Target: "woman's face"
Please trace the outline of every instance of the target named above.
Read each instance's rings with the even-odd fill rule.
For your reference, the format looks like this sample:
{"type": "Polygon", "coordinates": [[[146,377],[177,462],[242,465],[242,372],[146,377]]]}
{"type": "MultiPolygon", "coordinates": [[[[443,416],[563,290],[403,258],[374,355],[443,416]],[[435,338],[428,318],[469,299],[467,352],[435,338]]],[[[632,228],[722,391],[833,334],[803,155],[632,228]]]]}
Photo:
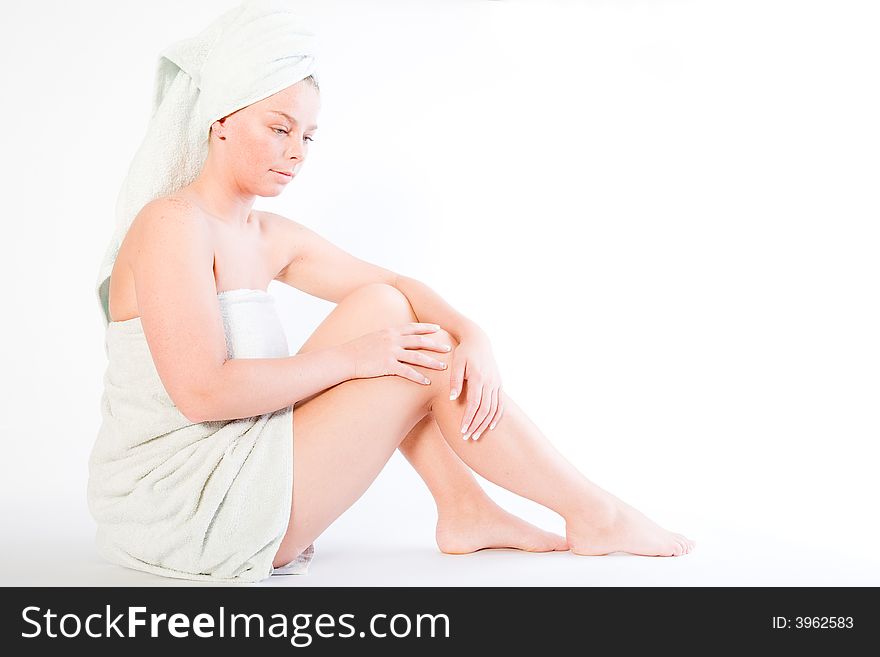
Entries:
{"type": "Polygon", "coordinates": [[[212,148],[221,161],[222,168],[231,175],[236,186],[244,192],[265,197],[277,196],[301,169],[308,153],[308,147],[317,128],[317,115],[320,108],[320,95],[309,81],[303,80],[265,99],[252,104],[213,124],[211,138],[212,148]],[[294,175],[282,175],[286,172],[294,175]]]}

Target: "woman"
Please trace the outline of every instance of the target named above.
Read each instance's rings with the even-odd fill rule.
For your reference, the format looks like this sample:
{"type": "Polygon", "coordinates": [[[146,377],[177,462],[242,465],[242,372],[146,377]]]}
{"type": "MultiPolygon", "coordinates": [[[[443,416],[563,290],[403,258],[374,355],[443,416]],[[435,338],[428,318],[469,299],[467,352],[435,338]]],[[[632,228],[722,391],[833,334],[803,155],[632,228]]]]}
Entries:
{"type": "Polygon", "coordinates": [[[126,345],[146,343],[169,411],[182,421],[118,448],[118,435],[136,422],[130,419],[103,433],[93,454],[90,503],[101,529],[128,520],[124,532],[109,533],[103,554],[123,565],[177,577],[255,581],[264,577],[267,554],[271,551],[271,571],[310,561],[315,539],[362,495],[398,447],[429,487],[438,508],[436,539],[440,551],[457,554],[503,547],[539,552],[569,549],[577,555],[604,555],[618,550],[642,555],[682,556],[695,546],[692,540],[665,530],[582,475],[553,446],[503,390],[488,335],[421,282],[355,258],[294,221],[252,207],[256,196],[278,196],[302,168],[317,126],[321,95],[314,75],[300,76],[297,82],[211,122],[207,158],[193,181],[144,205],[130,225],[113,262],[107,297],[109,357],[121,359],[126,345]],[[240,309],[267,300],[266,286],[274,279],[338,304],[295,356],[258,350],[244,357],[229,357],[239,346],[234,322],[250,316],[240,309]],[[156,490],[173,478],[183,481],[182,469],[200,481],[199,504],[218,470],[221,481],[208,522],[177,532],[201,507],[185,501],[156,517],[182,537],[169,542],[151,518],[152,509],[166,501],[156,490]],[[566,537],[546,532],[504,511],[483,492],[470,471],[555,511],[566,519],[566,537]],[[237,541],[249,525],[240,523],[245,496],[236,484],[273,509],[272,532],[250,527],[261,538],[232,556],[217,547],[209,558],[205,544],[224,545],[214,534],[219,522],[226,541],[237,541]],[[122,475],[111,467],[138,457],[149,464],[118,494],[110,494],[102,482],[122,475]],[[284,501],[256,491],[257,482],[290,485],[284,501]],[[223,454],[194,458],[192,450],[219,443],[223,454]],[[227,477],[220,471],[234,451],[246,452],[227,477]],[[223,440],[198,430],[234,427],[236,432],[223,440]],[[256,427],[265,434],[242,449],[239,442],[256,427]],[[210,474],[198,469],[205,460],[217,464],[210,474]],[[140,551],[144,542],[162,545],[152,552],[140,551]],[[174,443],[186,431],[198,438],[174,443]],[[250,470],[247,486],[235,480],[250,470]],[[287,514],[279,533],[278,510],[287,514]],[[131,501],[137,493],[145,503],[138,507],[131,501]],[[110,506],[122,497],[126,510],[110,506]],[[143,493],[142,481],[156,481],[143,493]],[[283,464],[272,471],[273,458],[283,464]]]}

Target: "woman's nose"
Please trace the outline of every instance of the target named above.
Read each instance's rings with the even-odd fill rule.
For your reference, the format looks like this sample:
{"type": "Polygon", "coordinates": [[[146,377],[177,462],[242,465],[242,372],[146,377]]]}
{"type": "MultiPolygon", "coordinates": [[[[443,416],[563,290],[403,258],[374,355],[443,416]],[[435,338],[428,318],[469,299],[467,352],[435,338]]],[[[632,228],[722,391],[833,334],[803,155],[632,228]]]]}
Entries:
{"type": "Polygon", "coordinates": [[[287,149],[285,155],[288,160],[297,159],[295,160],[299,161],[303,160],[305,156],[305,145],[301,143],[298,144],[294,143],[287,149]]]}

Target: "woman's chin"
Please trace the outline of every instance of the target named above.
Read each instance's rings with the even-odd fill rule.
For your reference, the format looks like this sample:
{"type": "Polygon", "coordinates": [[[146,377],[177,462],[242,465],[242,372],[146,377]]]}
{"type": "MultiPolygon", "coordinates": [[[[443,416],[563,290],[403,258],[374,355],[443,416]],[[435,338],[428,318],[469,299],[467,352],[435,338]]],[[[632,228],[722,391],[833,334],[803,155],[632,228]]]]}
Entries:
{"type": "Polygon", "coordinates": [[[285,186],[273,185],[265,185],[260,187],[260,190],[255,194],[262,197],[275,197],[281,195],[285,189],[285,186]]]}

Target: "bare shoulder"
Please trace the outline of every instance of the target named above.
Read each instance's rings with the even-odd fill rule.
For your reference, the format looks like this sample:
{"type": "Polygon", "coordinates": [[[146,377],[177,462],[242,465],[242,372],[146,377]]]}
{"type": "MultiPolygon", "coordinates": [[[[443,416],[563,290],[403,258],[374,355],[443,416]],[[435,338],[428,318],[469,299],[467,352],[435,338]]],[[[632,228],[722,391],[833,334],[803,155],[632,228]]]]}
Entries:
{"type": "Polygon", "coordinates": [[[303,251],[307,243],[305,239],[308,230],[305,226],[294,220],[279,214],[267,211],[260,211],[259,216],[263,230],[269,242],[277,252],[278,272],[276,278],[280,277],[294,261],[302,257],[303,251]]]}
{"type": "Polygon", "coordinates": [[[193,273],[193,267],[207,267],[208,273],[212,272],[214,250],[212,237],[204,216],[197,206],[184,199],[173,197],[161,197],[146,204],[135,218],[129,230],[132,239],[129,254],[129,265],[132,272],[136,289],[143,290],[144,278],[154,279],[159,271],[167,270],[171,263],[177,263],[185,269],[180,274],[193,273]]]}
{"type": "Polygon", "coordinates": [[[124,248],[126,261],[131,266],[143,254],[145,242],[155,243],[174,240],[176,235],[186,233],[191,239],[200,237],[204,239],[208,239],[207,223],[197,206],[184,199],[173,197],[162,197],[150,201],[138,212],[130,226],[125,239],[127,243],[124,248]]]}
{"type": "Polygon", "coordinates": [[[279,214],[273,212],[261,210],[258,214],[262,223],[268,230],[272,230],[294,232],[299,229],[303,229],[305,227],[294,220],[279,214]]]}
{"type": "Polygon", "coordinates": [[[154,228],[160,222],[166,219],[171,219],[174,223],[185,224],[204,224],[203,214],[194,203],[181,197],[173,196],[165,196],[153,200],[146,204],[137,215],[132,223],[132,227],[140,231],[149,228],[154,228]]]}

